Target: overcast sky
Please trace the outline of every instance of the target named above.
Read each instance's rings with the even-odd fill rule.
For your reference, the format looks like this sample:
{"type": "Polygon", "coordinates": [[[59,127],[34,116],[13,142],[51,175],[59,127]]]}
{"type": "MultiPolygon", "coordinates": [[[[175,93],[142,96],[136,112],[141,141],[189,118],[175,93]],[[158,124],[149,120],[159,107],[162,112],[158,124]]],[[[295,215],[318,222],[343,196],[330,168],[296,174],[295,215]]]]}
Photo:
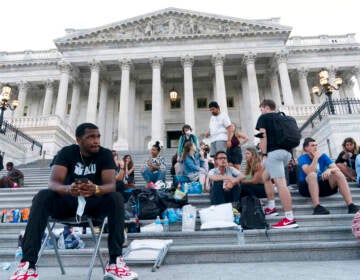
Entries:
{"type": "Polygon", "coordinates": [[[308,36],[324,34],[335,35],[350,33],[357,33],[357,42],[360,42],[360,0],[344,0],[340,1],[330,0],[326,1],[316,0],[216,0],[144,0],[140,1],[132,0],[102,0],[98,1],[88,0],[2,0],[0,6],[0,32],[1,36],[0,43],[0,51],[44,50],[54,48],[53,40],[65,35],[65,28],[72,28],[78,29],[95,27],[126,19],[169,7],[173,7],[246,19],[261,19],[275,17],[281,17],[280,23],[293,27],[292,36],[308,36]]]}

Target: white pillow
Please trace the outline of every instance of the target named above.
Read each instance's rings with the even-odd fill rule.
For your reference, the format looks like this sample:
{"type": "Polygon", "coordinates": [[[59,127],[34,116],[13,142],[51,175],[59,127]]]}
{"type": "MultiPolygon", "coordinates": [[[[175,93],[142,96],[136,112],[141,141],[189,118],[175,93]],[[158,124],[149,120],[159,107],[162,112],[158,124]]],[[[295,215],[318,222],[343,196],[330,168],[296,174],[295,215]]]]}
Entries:
{"type": "Polygon", "coordinates": [[[161,250],[165,248],[167,246],[171,244],[172,244],[173,240],[169,239],[170,240],[150,239],[145,239],[141,240],[136,240],[132,241],[128,248],[130,251],[125,257],[125,261],[134,260],[156,260],[161,250]]]}
{"type": "Polygon", "coordinates": [[[204,209],[199,210],[199,212],[201,223],[201,228],[199,229],[221,228],[228,227],[234,227],[238,226],[233,222],[234,218],[232,208],[232,204],[230,203],[225,203],[227,204],[214,205],[204,209]]]}

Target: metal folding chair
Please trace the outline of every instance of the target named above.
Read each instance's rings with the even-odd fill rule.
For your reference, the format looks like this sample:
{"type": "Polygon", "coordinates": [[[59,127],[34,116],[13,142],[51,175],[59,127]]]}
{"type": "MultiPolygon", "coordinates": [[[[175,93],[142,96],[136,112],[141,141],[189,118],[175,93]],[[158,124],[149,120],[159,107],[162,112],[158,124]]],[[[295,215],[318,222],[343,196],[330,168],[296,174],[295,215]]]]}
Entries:
{"type": "Polygon", "coordinates": [[[105,226],[107,222],[107,217],[100,219],[96,219],[92,217],[84,215],[80,219],[76,220],[76,217],[71,218],[67,219],[57,219],[49,217],[47,224],[48,233],[45,238],[41,246],[38,256],[38,263],[48,240],[51,239],[54,245],[54,249],[56,256],[58,262],[63,275],[65,274],[65,270],[57,247],[56,236],[53,231],[56,224],[62,224],[71,226],[82,227],[89,227],[91,231],[92,238],[94,242],[95,246],[89,267],[87,280],[90,280],[91,278],[93,267],[95,263],[96,256],[98,256],[104,272],[105,272],[105,265],[103,260],[99,249],[101,240],[105,226]],[[100,232],[96,235],[94,228],[94,224],[101,226],[100,232]]]}

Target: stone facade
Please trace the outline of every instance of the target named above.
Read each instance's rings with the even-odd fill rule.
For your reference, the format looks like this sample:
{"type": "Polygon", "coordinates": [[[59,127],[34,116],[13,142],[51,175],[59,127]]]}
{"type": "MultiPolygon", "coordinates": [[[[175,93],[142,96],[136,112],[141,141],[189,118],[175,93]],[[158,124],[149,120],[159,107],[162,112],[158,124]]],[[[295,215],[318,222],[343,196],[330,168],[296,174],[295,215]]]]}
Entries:
{"type": "Polygon", "coordinates": [[[190,123],[201,139],[208,128],[209,114],[206,104],[212,100],[218,100],[222,110],[228,112],[232,120],[253,140],[254,128],[259,113],[258,104],[264,98],[272,98],[283,109],[297,118],[300,124],[311,114],[324,99],[310,95],[309,88],[317,83],[317,73],[322,68],[327,68],[332,76],[340,75],[345,83],[339,92],[334,93],[334,97],[354,97],[353,79],[357,79],[360,85],[360,45],[355,40],[354,34],[336,36],[290,37],[291,27],[280,25],[278,19],[248,20],[220,16],[173,8],[170,8],[92,29],[67,29],[67,36],[55,40],[56,49],[43,51],[5,52],[0,53],[0,82],[11,84],[20,101],[20,107],[12,114],[6,111],[5,118],[38,139],[46,138],[45,148],[48,157],[54,155],[61,144],[74,141],[73,131],[77,124],[86,121],[97,123],[100,127],[103,138],[102,142],[105,146],[119,150],[140,150],[146,148],[149,141],[161,140],[168,147],[174,146],[183,123],[190,123]],[[168,93],[174,87],[179,93],[177,102],[170,102],[168,93]]]}

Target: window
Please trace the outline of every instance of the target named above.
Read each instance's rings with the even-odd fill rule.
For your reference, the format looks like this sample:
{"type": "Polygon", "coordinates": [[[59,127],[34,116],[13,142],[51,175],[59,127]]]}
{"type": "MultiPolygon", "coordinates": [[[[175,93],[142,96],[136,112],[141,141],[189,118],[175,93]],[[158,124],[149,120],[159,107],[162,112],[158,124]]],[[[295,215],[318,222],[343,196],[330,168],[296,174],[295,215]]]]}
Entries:
{"type": "Polygon", "coordinates": [[[197,98],[197,108],[201,109],[206,108],[207,108],[207,98],[197,98]]]}
{"type": "Polygon", "coordinates": [[[232,108],[235,107],[234,104],[234,97],[227,97],[227,106],[228,108],[232,108]]]}
{"type": "Polygon", "coordinates": [[[71,104],[67,104],[67,114],[70,114],[71,108],[71,104]]]}
{"type": "Polygon", "coordinates": [[[28,106],[24,106],[23,115],[23,116],[27,116],[28,114],[28,106]]]}
{"type": "Polygon", "coordinates": [[[177,109],[181,108],[181,100],[182,99],[178,98],[174,101],[171,101],[170,99],[170,109],[177,109]]]}
{"type": "Polygon", "coordinates": [[[145,100],[144,103],[144,111],[151,111],[152,109],[152,101],[150,100],[145,100]]]}

